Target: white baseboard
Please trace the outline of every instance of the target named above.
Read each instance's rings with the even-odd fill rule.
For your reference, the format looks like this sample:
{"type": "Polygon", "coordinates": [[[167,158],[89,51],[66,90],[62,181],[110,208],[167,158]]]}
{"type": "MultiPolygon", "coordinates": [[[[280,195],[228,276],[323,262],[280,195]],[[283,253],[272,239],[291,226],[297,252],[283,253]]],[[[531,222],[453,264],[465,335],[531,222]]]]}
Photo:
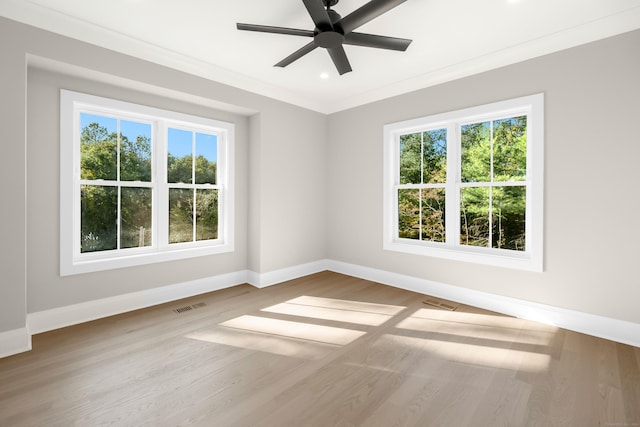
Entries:
{"type": "Polygon", "coordinates": [[[263,288],[301,277],[327,270],[327,260],[321,260],[291,267],[260,274],[253,272],[249,273],[248,283],[258,288],[263,288]]]}
{"type": "Polygon", "coordinates": [[[0,332],[0,358],[9,356],[31,350],[31,335],[26,327],[2,332],[0,332]]]}
{"type": "Polygon", "coordinates": [[[328,270],[372,281],[469,305],[524,319],[532,320],[570,330],[634,346],[640,347],[640,324],[572,310],[551,306],[459,287],[400,274],[357,265],[328,260],[326,264],[328,270]]]}
{"type": "Polygon", "coordinates": [[[44,332],[93,320],[181,299],[242,284],[247,283],[248,273],[246,270],[167,286],[71,305],[27,314],[27,324],[29,332],[33,334],[44,332]]]}

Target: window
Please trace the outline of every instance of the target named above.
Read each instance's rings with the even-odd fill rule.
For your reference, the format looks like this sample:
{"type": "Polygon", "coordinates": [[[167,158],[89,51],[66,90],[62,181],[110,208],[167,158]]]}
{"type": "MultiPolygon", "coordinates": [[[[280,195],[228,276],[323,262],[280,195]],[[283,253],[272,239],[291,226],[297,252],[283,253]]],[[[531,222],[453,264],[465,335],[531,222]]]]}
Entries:
{"type": "Polygon", "coordinates": [[[61,95],[61,248],[60,265],[61,276],[233,251],[233,215],[234,209],[233,182],[234,124],[62,90],[61,95]]]}
{"type": "Polygon", "coordinates": [[[539,271],[543,269],[542,239],[543,191],[543,94],[517,99],[386,125],[384,131],[384,249],[498,266],[539,271]]]}

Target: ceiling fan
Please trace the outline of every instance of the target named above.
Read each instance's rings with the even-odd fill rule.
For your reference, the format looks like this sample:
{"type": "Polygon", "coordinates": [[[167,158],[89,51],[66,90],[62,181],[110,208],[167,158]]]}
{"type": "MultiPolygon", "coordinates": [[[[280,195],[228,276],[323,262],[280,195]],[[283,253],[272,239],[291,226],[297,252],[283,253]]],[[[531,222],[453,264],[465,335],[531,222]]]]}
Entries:
{"type": "Polygon", "coordinates": [[[315,26],[315,30],[306,30],[282,27],[237,23],[237,29],[242,30],[310,37],[314,37],[312,41],[276,64],[277,67],[285,67],[318,47],[326,48],[340,75],[352,71],[349,61],[342,44],[401,51],[405,51],[413,40],[384,36],[355,32],[353,31],[359,27],[406,1],[407,0],[372,0],[343,18],[330,7],[337,4],[339,0],[302,0],[315,26]]]}

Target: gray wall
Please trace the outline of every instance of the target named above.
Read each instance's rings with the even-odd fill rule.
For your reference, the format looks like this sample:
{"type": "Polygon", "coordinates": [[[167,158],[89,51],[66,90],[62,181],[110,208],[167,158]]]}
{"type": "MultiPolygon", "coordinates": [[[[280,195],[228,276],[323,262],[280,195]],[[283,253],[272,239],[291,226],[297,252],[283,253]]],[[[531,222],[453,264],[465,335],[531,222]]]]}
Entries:
{"type": "MultiPolygon", "coordinates": [[[[301,114],[298,107],[284,106],[276,110],[264,110],[259,114],[260,144],[258,153],[251,153],[251,159],[255,157],[258,170],[252,182],[252,199],[256,199],[259,210],[255,224],[249,224],[261,231],[255,243],[259,248],[251,248],[259,254],[250,258],[256,266],[253,271],[268,272],[326,258],[326,183],[325,179],[326,161],[326,116],[318,114],[301,114]]],[[[249,244],[254,245],[253,235],[249,244]]]]}
{"type": "Polygon", "coordinates": [[[0,18],[0,55],[2,62],[0,69],[0,129],[2,129],[1,149],[3,165],[0,169],[1,194],[3,199],[0,209],[0,234],[4,243],[0,246],[0,332],[26,327],[26,296],[25,292],[26,278],[26,175],[25,117],[26,103],[25,95],[26,83],[25,55],[20,45],[14,41],[13,28],[0,18]],[[8,210],[9,200],[12,207],[8,210]]]}
{"type": "Polygon", "coordinates": [[[329,214],[328,228],[331,232],[328,248],[328,258],[467,288],[639,323],[640,280],[636,271],[640,256],[638,161],[640,154],[640,136],[636,126],[640,116],[640,30],[616,37],[338,113],[329,116],[328,161],[329,214]],[[533,273],[382,251],[382,132],[384,124],[541,92],[545,92],[545,273],[533,273]]]}
{"type": "Polygon", "coordinates": [[[10,201],[11,209],[2,209],[1,231],[3,238],[0,278],[0,333],[25,327],[26,312],[34,312],[68,305],[246,269],[262,273],[326,258],[324,225],[326,184],[322,176],[325,167],[326,116],[318,113],[53,34],[0,17],[0,52],[3,62],[0,72],[3,168],[0,168],[3,200],[10,201]],[[75,90],[233,122],[236,126],[236,251],[232,253],[60,278],[58,273],[59,239],[59,88],[75,90]]]}

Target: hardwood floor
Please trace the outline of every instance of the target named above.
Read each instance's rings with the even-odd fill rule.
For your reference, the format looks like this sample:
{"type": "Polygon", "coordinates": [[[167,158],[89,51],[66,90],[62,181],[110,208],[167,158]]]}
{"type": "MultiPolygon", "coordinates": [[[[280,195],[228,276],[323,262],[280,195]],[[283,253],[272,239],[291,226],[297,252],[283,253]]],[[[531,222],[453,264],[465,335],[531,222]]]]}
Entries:
{"type": "Polygon", "coordinates": [[[453,312],[423,303],[426,296],[329,272],[324,272],[261,290],[245,285],[34,336],[32,351],[0,360],[0,426],[189,426],[577,426],[640,426],[640,349],[593,337],[461,305],[453,312]],[[179,314],[174,309],[196,306],[179,314]]]}

